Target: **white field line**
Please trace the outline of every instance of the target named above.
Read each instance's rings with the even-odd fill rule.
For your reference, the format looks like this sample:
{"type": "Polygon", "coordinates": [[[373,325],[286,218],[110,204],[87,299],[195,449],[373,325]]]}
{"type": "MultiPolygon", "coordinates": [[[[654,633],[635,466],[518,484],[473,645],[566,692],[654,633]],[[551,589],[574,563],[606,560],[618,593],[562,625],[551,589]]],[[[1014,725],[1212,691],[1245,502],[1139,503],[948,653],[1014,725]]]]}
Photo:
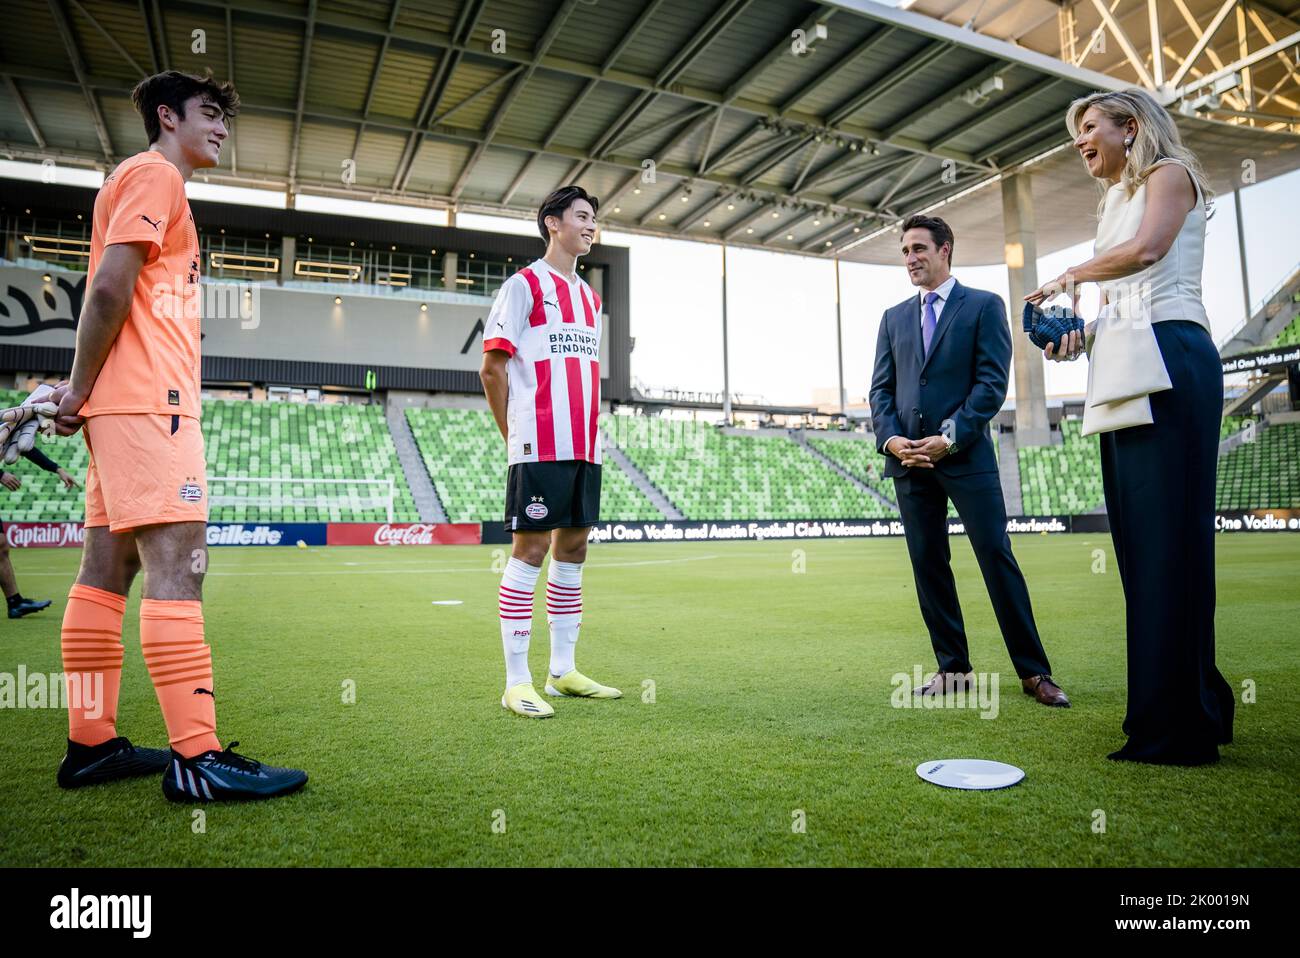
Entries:
{"type": "MultiPolygon", "coordinates": [[[[398,567],[381,569],[371,568],[362,569],[348,568],[285,571],[269,571],[207,572],[204,578],[219,577],[356,575],[407,574],[427,574],[487,572],[497,576],[501,573],[488,566],[441,568],[412,568],[398,567]]],[[[630,567],[681,563],[721,558],[718,554],[692,557],[622,562],[587,562],[586,566],[598,569],[617,567],[630,567]]],[[[76,575],[67,571],[53,572],[23,571],[23,577],[52,576],[70,577],[76,575]]]]}
{"type": "MultiPolygon", "coordinates": [[[[495,575],[501,574],[490,567],[478,566],[474,567],[442,568],[417,568],[367,569],[348,568],[332,570],[264,572],[210,572],[204,577],[217,576],[294,576],[332,574],[353,575],[376,574],[431,574],[473,572],[485,572],[495,575]]],[[[623,562],[587,562],[586,566],[596,568],[626,567],[671,564],[718,559],[718,555],[623,562]]]]}

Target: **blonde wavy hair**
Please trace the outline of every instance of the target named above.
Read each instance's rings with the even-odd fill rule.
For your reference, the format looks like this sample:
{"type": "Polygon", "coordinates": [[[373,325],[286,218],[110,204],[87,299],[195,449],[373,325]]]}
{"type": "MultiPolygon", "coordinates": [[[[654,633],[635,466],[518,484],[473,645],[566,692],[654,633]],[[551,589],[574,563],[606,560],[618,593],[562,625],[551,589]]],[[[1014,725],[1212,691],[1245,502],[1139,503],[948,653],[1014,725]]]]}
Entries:
{"type": "MultiPolygon", "coordinates": [[[[1151,174],[1161,160],[1174,159],[1185,165],[1200,188],[1207,210],[1214,195],[1203,168],[1195,154],[1182,143],[1180,134],[1172,116],[1144,89],[1129,88],[1113,92],[1097,92],[1073,101],[1067,109],[1066,124],[1072,138],[1077,138],[1083,115],[1091,106],[1121,126],[1130,119],[1136,120],[1137,130],[1120,179],[1129,198],[1151,174]]],[[[1103,192],[1098,208],[1099,216],[1103,207],[1107,188],[1104,181],[1098,180],[1103,192]]]]}

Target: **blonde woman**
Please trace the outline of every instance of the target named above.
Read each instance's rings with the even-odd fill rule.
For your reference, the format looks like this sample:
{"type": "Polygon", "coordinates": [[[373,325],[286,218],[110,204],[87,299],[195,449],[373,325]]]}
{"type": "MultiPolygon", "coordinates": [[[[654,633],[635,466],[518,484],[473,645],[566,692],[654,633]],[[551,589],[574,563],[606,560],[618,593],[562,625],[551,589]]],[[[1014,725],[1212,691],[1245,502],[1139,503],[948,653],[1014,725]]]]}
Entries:
{"type": "MultiPolygon", "coordinates": [[[[1126,605],[1128,703],[1123,729],[1129,740],[1111,759],[1178,765],[1198,765],[1218,761],[1218,746],[1232,741],[1234,694],[1215,664],[1214,514],[1218,440],[1223,398],[1221,366],[1200,292],[1209,191],[1200,163],[1182,143],[1173,119],[1145,90],[1130,89],[1081,97],[1068,108],[1066,122],[1087,171],[1104,189],[1095,255],[1024,298],[1035,305],[1066,289],[1077,302],[1079,283],[1100,283],[1104,304],[1089,351],[1091,365],[1084,432],[1100,432],[1104,493],[1126,605]]],[[[1044,349],[1047,360],[1076,359],[1085,344],[1077,332],[1044,349]]]]}

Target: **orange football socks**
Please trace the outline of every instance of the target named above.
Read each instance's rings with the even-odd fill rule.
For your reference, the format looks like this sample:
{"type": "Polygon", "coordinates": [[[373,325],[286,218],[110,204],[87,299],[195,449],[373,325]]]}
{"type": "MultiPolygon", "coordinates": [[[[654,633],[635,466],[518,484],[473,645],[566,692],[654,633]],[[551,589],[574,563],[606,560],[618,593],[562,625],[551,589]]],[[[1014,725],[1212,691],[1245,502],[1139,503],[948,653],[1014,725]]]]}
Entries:
{"type": "Polygon", "coordinates": [[[142,650],[167,727],[171,747],[184,758],[191,758],[210,750],[221,749],[216,735],[215,705],[210,647],[204,642],[204,624],[201,601],[195,600],[161,600],[144,598],[141,603],[140,622],[142,650]]]}
{"type": "Polygon", "coordinates": [[[61,643],[69,721],[69,740],[82,745],[95,746],[116,737],[116,721],[123,656],[121,637],[126,596],[75,583],[70,590],[62,624],[61,643]]]}

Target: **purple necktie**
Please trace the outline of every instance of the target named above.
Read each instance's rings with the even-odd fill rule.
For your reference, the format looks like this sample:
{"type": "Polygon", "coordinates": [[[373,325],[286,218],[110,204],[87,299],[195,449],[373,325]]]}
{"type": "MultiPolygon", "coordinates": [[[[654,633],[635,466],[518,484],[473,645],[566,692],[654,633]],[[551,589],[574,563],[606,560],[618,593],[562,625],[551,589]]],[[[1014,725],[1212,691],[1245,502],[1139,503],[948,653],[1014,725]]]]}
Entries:
{"type": "Polygon", "coordinates": [[[937,292],[931,291],[926,294],[924,299],[925,303],[922,326],[924,355],[928,354],[937,322],[933,304],[940,296],[937,292]]]}

